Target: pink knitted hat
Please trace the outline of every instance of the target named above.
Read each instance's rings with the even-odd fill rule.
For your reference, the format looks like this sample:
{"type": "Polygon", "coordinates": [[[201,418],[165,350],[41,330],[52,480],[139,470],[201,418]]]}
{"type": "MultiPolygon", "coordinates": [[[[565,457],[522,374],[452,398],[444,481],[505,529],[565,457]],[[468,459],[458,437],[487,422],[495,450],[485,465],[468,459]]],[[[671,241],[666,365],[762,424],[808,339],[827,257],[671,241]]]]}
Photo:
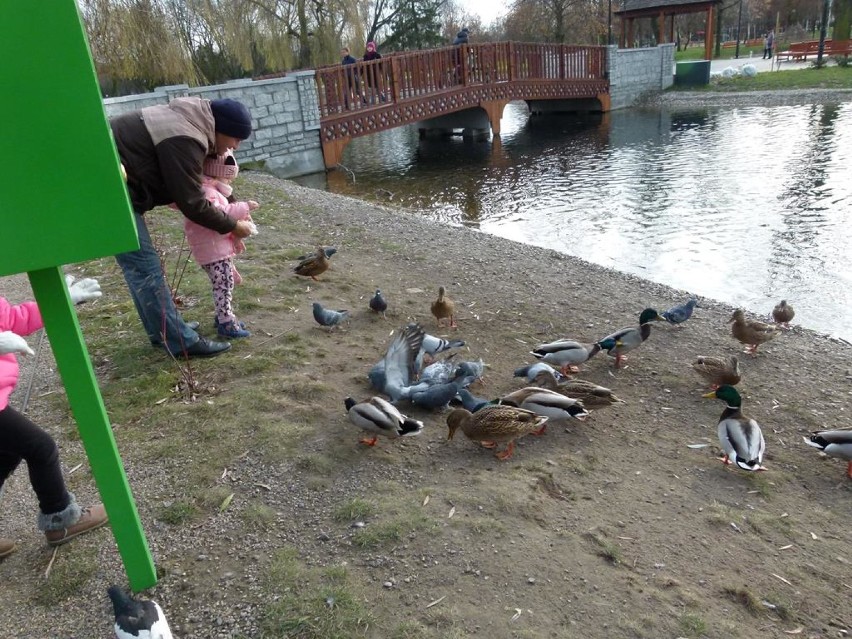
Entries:
{"type": "Polygon", "coordinates": [[[235,179],[239,172],[239,168],[233,155],[233,152],[229,149],[223,156],[209,157],[205,159],[203,170],[204,175],[211,177],[227,179],[235,179]]]}

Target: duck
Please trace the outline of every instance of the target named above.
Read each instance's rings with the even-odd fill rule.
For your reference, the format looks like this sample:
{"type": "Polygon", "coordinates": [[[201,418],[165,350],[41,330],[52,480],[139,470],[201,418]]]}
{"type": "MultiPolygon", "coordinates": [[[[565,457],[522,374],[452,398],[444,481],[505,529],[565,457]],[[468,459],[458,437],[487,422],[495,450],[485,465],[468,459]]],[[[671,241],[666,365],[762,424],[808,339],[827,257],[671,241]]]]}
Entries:
{"type": "MultiPolygon", "coordinates": [[[[337,251],[337,247],[332,246],[323,247],[323,252],[327,258],[331,258],[337,251]]],[[[318,254],[315,252],[311,252],[299,256],[294,259],[301,261],[311,258],[313,258],[318,254]]]]}
{"type": "Polygon", "coordinates": [[[326,271],[330,267],[330,262],[322,246],[320,244],[313,255],[309,256],[293,268],[294,272],[298,275],[311,278],[318,281],[317,277],[326,271]]]}
{"type": "Polygon", "coordinates": [[[782,300],[773,308],[772,315],[773,319],[777,324],[781,324],[786,327],[789,327],[789,323],[794,318],[795,314],[794,308],[788,304],[786,300],[782,300]]]}
{"type": "Polygon", "coordinates": [[[723,463],[736,465],[740,469],[748,471],[767,470],[761,465],[765,451],[765,441],[760,427],[757,421],[745,415],[741,411],[742,400],[737,390],[731,385],[722,385],[715,391],[702,395],[706,398],[716,398],[726,402],[726,407],[721,415],[718,423],[717,432],[720,444],[725,454],[722,459],[723,463]]]}
{"type": "Polygon", "coordinates": [[[661,313],[661,317],[669,323],[673,325],[680,325],[689,320],[693,313],[694,308],[698,305],[697,300],[691,297],[685,304],[677,305],[661,313]]]}
{"type": "Polygon", "coordinates": [[[114,631],[117,639],[173,639],[173,635],[161,607],[153,600],[136,599],[128,595],[118,585],[111,585],[107,592],[113,606],[114,618],[114,631]]]}
{"type": "Polygon", "coordinates": [[[552,420],[561,420],[576,419],[582,421],[586,419],[589,415],[581,401],[566,396],[558,392],[539,387],[531,386],[519,389],[511,393],[502,396],[498,400],[500,404],[515,406],[529,410],[539,415],[547,416],[552,420]]]}
{"type": "Polygon", "coordinates": [[[423,422],[410,418],[402,413],[393,405],[381,397],[375,396],[366,401],[357,402],[351,397],[345,398],[344,403],[349,421],[360,428],[372,434],[372,437],[359,439],[360,442],[373,447],[376,443],[379,435],[391,439],[407,436],[412,436],[420,434],[424,427],[423,422]]]}
{"type": "Polygon", "coordinates": [[[601,341],[612,340],[617,343],[614,347],[607,349],[608,354],[615,357],[615,368],[619,368],[622,361],[626,359],[624,354],[640,346],[643,342],[647,340],[651,333],[651,321],[665,321],[654,308],[645,308],[639,316],[639,326],[624,328],[606,337],[601,341]]]}
{"type": "Polygon", "coordinates": [[[501,443],[506,443],[507,447],[502,451],[495,452],[495,456],[502,461],[512,457],[515,446],[515,440],[528,434],[541,434],[549,418],[518,407],[506,405],[491,405],[484,407],[473,413],[463,408],[453,409],[447,416],[448,440],[452,440],[459,427],[468,439],[481,442],[487,447],[492,448],[501,443]]]}
{"type": "Polygon", "coordinates": [[[586,344],[571,340],[563,339],[540,345],[530,352],[533,356],[542,361],[559,367],[561,373],[565,375],[579,371],[578,365],[586,362],[603,349],[608,350],[615,348],[618,341],[610,336],[596,343],[586,344]]]}
{"type": "Polygon", "coordinates": [[[809,438],[803,438],[806,444],[819,449],[829,456],[836,457],[841,459],[848,460],[847,471],[847,477],[852,479],[852,429],[845,430],[841,429],[837,430],[825,430],[812,432],[809,438]]]}
{"type": "Polygon", "coordinates": [[[381,290],[377,288],[374,295],[369,301],[369,308],[377,313],[381,314],[382,318],[386,319],[387,302],[383,295],[381,290]]]}
{"type": "Polygon", "coordinates": [[[741,381],[741,375],[738,358],[734,355],[727,359],[722,357],[710,356],[698,356],[691,365],[694,370],[702,377],[711,384],[711,388],[715,390],[722,385],[726,385],[734,386],[741,381]]]}
{"type": "Polygon", "coordinates": [[[733,313],[729,321],[732,325],[732,334],[734,338],[747,346],[745,352],[756,357],[758,346],[773,339],[779,335],[781,331],[775,326],[759,321],[746,319],[744,313],[743,309],[736,309],[733,313]]]}
{"type": "Polygon", "coordinates": [[[457,327],[455,320],[455,303],[450,298],[446,296],[446,292],[444,287],[440,286],[438,292],[438,296],[431,306],[431,311],[436,320],[438,326],[441,327],[444,320],[449,320],[449,327],[453,328],[457,327]]]}
{"type": "Polygon", "coordinates": [[[541,370],[534,380],[534,384],[541,387],[581,401],[584,407],[603,407],[618,403],[624,402],[615,395],[611,389],[593,383],[589,381],[574,378],[559,382],[552,372],[541,370]]]}

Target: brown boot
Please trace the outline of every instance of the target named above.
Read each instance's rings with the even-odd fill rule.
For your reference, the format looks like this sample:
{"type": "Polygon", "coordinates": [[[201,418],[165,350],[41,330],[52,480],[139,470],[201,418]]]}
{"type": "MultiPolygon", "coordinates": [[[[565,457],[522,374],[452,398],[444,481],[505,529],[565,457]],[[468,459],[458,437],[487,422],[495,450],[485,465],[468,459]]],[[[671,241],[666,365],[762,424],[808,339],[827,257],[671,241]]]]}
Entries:
{"type": "Polygon", "coordinates": [[[95,529],[107,523],[108,519],[103,504],[97,504],[86,508],[82,509],[80,518],[77,522],[70,526],[59,530],[48,530],[44,532],[48,545],[53,546],[61,545],[80,535],[95,529]]]}
{"type": "Polygon", "coordinates": [[[4,558],[8,556],[13,553],[16,549],[16,543],[12,540],[0,538],[0,559],[4,558]]]}

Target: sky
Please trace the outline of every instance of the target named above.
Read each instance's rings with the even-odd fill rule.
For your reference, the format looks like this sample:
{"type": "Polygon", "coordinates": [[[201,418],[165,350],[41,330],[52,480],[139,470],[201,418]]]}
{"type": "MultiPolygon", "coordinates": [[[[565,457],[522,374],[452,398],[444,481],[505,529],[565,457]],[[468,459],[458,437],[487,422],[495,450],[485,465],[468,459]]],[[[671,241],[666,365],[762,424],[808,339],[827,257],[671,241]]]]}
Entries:
{"type": "Polygon", "coordinates": [[[507,10],[508,0],[460,0],[460,4],[466,12],[480,15],[483,25],[488,25],[497,17],[506,13],[507,10]]]}

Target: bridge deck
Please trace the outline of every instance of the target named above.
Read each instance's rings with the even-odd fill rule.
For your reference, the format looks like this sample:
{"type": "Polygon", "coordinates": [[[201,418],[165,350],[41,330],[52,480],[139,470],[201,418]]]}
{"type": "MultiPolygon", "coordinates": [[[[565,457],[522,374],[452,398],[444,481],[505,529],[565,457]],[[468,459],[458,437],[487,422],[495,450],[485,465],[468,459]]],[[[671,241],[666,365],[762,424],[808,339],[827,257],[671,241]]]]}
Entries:
{"type": "Polygon", "coordinates": [[[379,60],[319,68],[316,74],[321,120],[321,137],[326,167],[333,167],[338,163],[346,144],[352,138],[473,107],[482,107],[488,115],[494,132],[499,134],[499,121],[505,104],[513,100],[563,100],[593,98],[600,102],[602,111],[609,109],[609,83],[606,77],[606,47],[502,42],[447,47],[389,55],[379,60]]]}

